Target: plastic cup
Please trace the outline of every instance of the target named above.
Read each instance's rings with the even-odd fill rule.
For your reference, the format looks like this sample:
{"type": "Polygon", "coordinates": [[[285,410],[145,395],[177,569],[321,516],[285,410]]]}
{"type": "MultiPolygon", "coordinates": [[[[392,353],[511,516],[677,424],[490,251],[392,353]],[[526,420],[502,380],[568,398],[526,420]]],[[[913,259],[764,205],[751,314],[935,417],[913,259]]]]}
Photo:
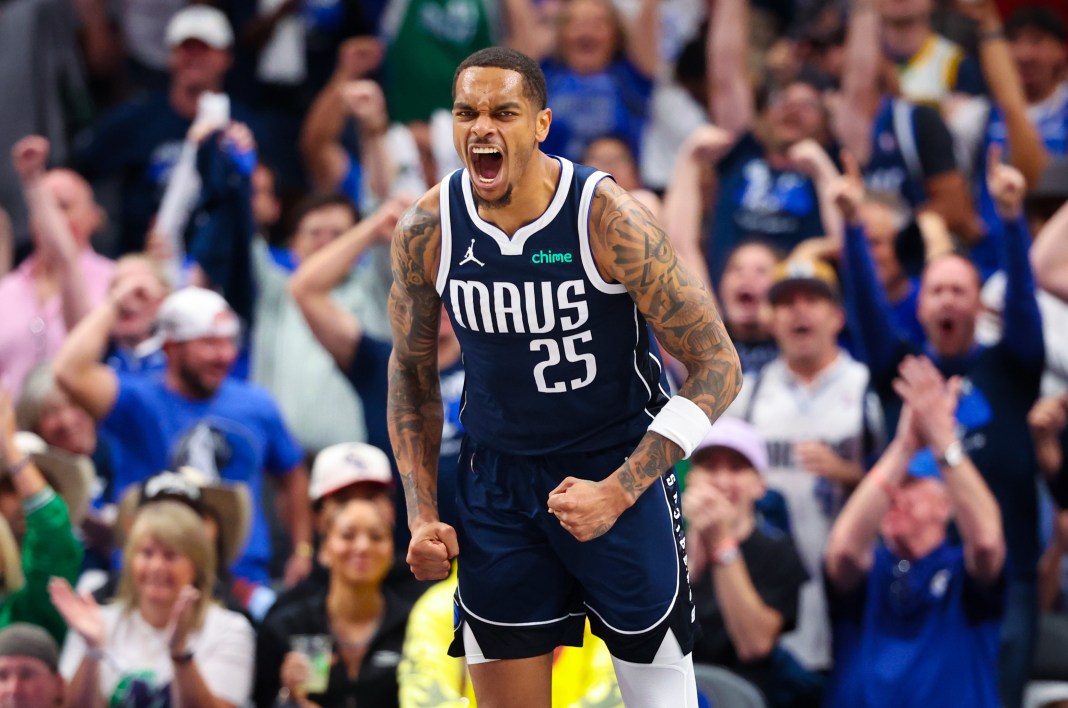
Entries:
{"type": "Polygon", "coordinates": [[[325,692],[328,686],[332,651],[332,639],[330,635],[295,635],[290,638],[291,649],[307,657],[310,665],[310,673],[302,688],[307,694],[320,694],[325,692]]]}

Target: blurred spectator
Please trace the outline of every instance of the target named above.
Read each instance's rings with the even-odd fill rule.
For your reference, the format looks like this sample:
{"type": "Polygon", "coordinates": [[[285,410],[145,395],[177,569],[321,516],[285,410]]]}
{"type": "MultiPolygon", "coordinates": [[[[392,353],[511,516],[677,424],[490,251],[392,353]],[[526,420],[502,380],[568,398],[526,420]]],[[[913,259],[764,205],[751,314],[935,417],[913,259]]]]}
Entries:
{"type": "Polygon", "coordinates": [[[500,34],[499,3],[485,0],[388,0],[378,31],[386,43],[384,86],[389,114],[393,120],[403,123],[427,122],[435,109],[444,108],[451,110],[453,73],[460,62],[474,51],[494,44],[494,37],[500,34]]]}
{"type": "MultiPolygon", "coordinates": [[[[400,708],[475,708],[477,703],[465,659],[448,656],[448,649],[454,638],[453,626],[454,598],[457,587],[455,570],[448,579],[436,583],[413,605],[406,630],[401,661],[397,671],[400,688],[400,708]]],[[[624,708],[610,654],[603,640],[593,635],[587,620],[581,646],[561,646],[553,653],[552,682],[552,705],[580,708],[624,708]]]]}
{"type": "Polygon", "coordinates": [[[766,494],[767,446],[752,426],[735,418],[721,418],[693,452],[681,506],[687,526],[687,554],[697,613],[704,635],[694,646],[694,662],[723,666],[755,684],[774,706],[818,705],[821,682],[801,669],[791,657],[777,645],[780,637],[797,626],[799,593],[808,576],[791,536],[760,521],[755,505],[766,494]]]}
{"type": "MultiPolygon", "coordinates": [[[[10,69],[0,73],[0,94],[4,99],[0,104],[0,154],[5,154],[21,139],[29,135],[42,135],[51,143],[54,164],[64,164],[68,158],[68,138],[71,127],[84,125],[88,117],[84,102],[86,90],[77,43],[77,3],[60,0],[7,0],[0,22],[0,65],[10,69]]],[[[28,219],[20,188],[17,172],[4,160],[0,160],[0,207],[9,213],[14,227],[15,244],[21,257],[29,243],[28,219]]]]}
{"type": "MultiPolygon", "coordinates": [[[[350,231],[310,258],[293,279],[290,288],[312,331],[360,396],[364,411],[368,442],[393,455],[386,423],[387,383],[387,367],[392,348],[392,342],[366,330],[362,313],[346,310],[330,297],[330,291],[343,280],[371,241],[389,239],[401,212],[404,200],[395,198],[350,231]]],[[[455,483],[458,465],[459,445],[463,430],[459,420],[464,374],[459,345],[451,328],[443,318],[438,344],[438,360],[444,419],[439,460],[438,489],[440,512],[443,520],[455,514],[455,483]]],[[[393,491],[396,509],[406,509],[402,486],[395,469],[396,484],[393,491]]],[[[398,524],[396,530],[398,548],[407,548],[407,524],[398,524]]]]}
{"type": "MultiPolygon", "coordinates": [[[[255,325],[251,335],[251,378],[273,395],[288,426],[302,447],[310,454],[333,444],[359,437],[363,429],[360,403],[331,358],[312,333],[287,288],[290,274],[274,263],[265,242],[257,238],[252,243],[253,270],[256,284],[255,325]]],[[[293,226],[289,246],[294,265],[298,267],[314,254],[334,241],[357,224],[357,213],[349,198],[337,194],[308,197],[296,206],[291,222],[293,226]]],[[[332,291],[330,295],[346,310],[354,305],[355,292],[352,280],[348,279],[332,291]]]]}
{"type": "Polygon", "coordinates": [[[724,0],[715,4],[709,27],[709,101],[711,121],[720,130],[704,151],[715,166],[719,186],[706,251],[712,282],[718,282],[729,251],[746,237],[759,236],[786,252],[808,238],[837,234],[837,215],[821,213],[817,190],[823,188],[825,174],[834,164],[818,145],[828,139],[828,117],[819,86],[802,77],[771,91],[764,112],[757,114],[756,92],[747,70],[749,0],[724,0]]]}
{"type": "MultiPolygon", "coordinates": [[[[120,254],[142,250],[151,224],[172,171],[178,161],[186,136],[198,113],[202,94],[222,91],[224,78],[231,65],[232,30],[225,16],[217,9],[203,5],[193,5],[180,10],[167,24],[166,45],[169,50],[169,83],[167,88],[125,103],[103,117],[85,134],[79,136],[73,162],[74,168],[92,181],[116,180],[120,187],[121,205],[112,211],[118,216],[118,239],[116,250],[120,254]]],[[[251,122],[239,104],[232,104],[228,112],[236,119],[251,122]]]]}
{"type": "Polygon", "coordinates": [[[263,708],[292,699],[301,705],[306,700],[323,706],[344,705],[351,702],[383,708],[398,707],[397,667],[411,604],[382,588],[394,556],[392,520],[379,503],[359,498],[347,501],[324,519],[326,534],[318,556],[330,571],[329,589],[294,602],[271,613],[264,622],[257,641],[255,704],[263,708]],[[296,650],[291,643],[294,635],[325,635],[330,646],[329,675],[325,689],[312,691],[305,689],[313,668],[309,656],[296,650]]]}
{"type": "MultiPolygon", "coordinates": [[[[917,318],[919,281],[909,276],[898,256],[896,246],[900,223],[899,210],[882,200],[866,195],[864,183],[855,160],[850,155],[844,159],[845,175],[838,179],[832,189],[835,204],[842,211],[846,231],[843,269],[846,278],[876,277],[891,313],[893,327],[905,339],[918,348],[922,347],[926,341],[926,335],[917,318]]],[[[850,307],[861,310],[854,316],[866,316],[864,300],[849,300],[850,307]]],[[[929,258],[944,255],[932,247],[929,258]]]]}
{"type": "Polygon", "coordinates": [[[158,307],[173,287],[157,261],[139,254],[130,254],[117,259],[109,288],[109,296],[116,300],[117,316],[111,331],[111,337],[105,362],[118,372],[156,371],[166,367],[166,358],[162,350],[162,341],[154,329],[158,307]],[[145,299],[128,297],[130,283],[138,283],[147,289],[149,297],[145,299]]]}
{"type": "Polygon", "coordinates": [[[765,440],[768,448],[767,484],[786,498],[793,536],[810,580],[802,587],[797,629],[785,635],[782,643],[807,669],[822,670],[830,667],[830,639],[826,602],[819,573],[822,552],[829,530],[848,493],[863,478],[865,460],[881,447],[882,421],[873,396],[869,392],[869,370],[838,346],[837,338],[845,320],[837,280],[831,268],[824,262],[792,259],[778,264],[768,296],[771,306],[770,329],[778,345],[780,355],[755,374],[745,375],[742,391],[727,413],[751,423],[765,440]]]}
{"type": "Polygon", "coordinates": [[[252,653],[255,640],[252,627],[242,615],[221,608],[212,600],[216,562],[214,549],[200,517],[184,503],[164,500],[142,508],[126,542],[119,599],[101,608],[91,596],[77,594],[65,580],[55,579],[49,583],[49,594],[71,629],[63,649],[59,669],[69,684],[66,706],[113,704],[146,708],[161,704],[207,706],[241,706],[250,696],[253,676],[252,653]]]}
{"type": "Polygon", "coordinates": [[[12,150],[12,159],[21,181],[29,212],[34,245],[33,253],[14,271],[0,279],[0,299],[4,304],[6,314],[0,325],[0,368],[12,393],[17,395],[24,378],[34,364],[53,357],[66,335],[90,309],[103,300],[114,264],[93,251],[89,240],[103,224],[104,216],[88,184],[75,173],[64,169],[45,171],[50,147],[47,140],[39,136],[29,136],[19,141],[12,150]]]}
{"type": "Polygon", "coordinates": [[[50,363],[46,362],[35,367],[26,378],[24,387],[16,403],[15,412],[19,429],[36,435],[56,453],[65,452],[91,461],[91,472],[86,492],[89,505],[85,518],[80,521],[81,539],[86,549],[86,566],[109,567],[114,516],[108,502],[112,497],[111,489],[116,463],[117,449],[110,435],[98,433],[94,420],[85,409],[72,401],[55,380],[50,363]]]}
{"type": "MultiPolygon", "coordinates": [[[[328,521],[338,509],[352,499],[363,499],[376,502],[395,526],[397,512],[393,502],[394,480],[389,457],[384,451],[362,442],[338,443],[319,452],[312,466],[309,491],[319,545],[327,535],[328,521]]],[[[271,611],[280,612],[290,604],[302,602],[307,597],[328,590],[330,581],[329,570],[317,555],[312,572],[295,586],[279,596],[271,611]]],[[[428,586],[414,579],[402,555],[395,559],[383,583],[390,592],[414,601],[428,586]]]]}
{"type": "Polygon", "coordinates": [[[724,322],[738,353],[743,373],[757,373],[778,355],[778,347],[767,326],[768,291],[772,284],[775,268],[780,259],[779,255],[771,246],[755,240],[739,244],[729,255],[719,285],[719,295],[724,322]]]}
{"type": "MultiPolygon", "coordinates": [[[[273,399],[262,389],[227,377],[237,355],[235,343],[239,328],[236,316],[221,297],[212,291],[189,287],[169,295],[159,309],[159,323],[168,368],[158,373],[120,375],[99,361],[117,312],[113,301],[95,310],[71,336],[55,361],[56,378],[72,399],[84,406],[120,444],[122,459],[113,488],[116,494],[162,470],[190,465],[212,478],[246,483],[256,503],[250,542],[233,570],[236,576],[258,583],[268,583],[272,551],[265,509],[262,504],[264,472],[272,475],[284,504],[283,514],[294,550],[286,563],[285,580],[289,586],[308,573],[311,565],[311,528],[307,500],[307,477],[300,448],[284,424],[273,399]]],[[[143,285],[136,287],[130,297],[147,298],[143,285]]]]}
{"type": "Polygon", "coordinates": [[[0,562],[3,572],[3,597],[0,601],[0,627],[19,622],[28,622],[44,628],[56,642],[62,642],[67,626],[47,597],[46,589],[50,578],[60,577],[72,582],[77,578],[82,559],[82,549],[72,531],[84,514],[88,499],[88,487],[91,475],[87,473],[85,459],[54,452],[32,434],[16,433],[15,416],[8,392],[0,390],[0,459],[3,465],[0,488],[0,562]]]}
{"type": "Polygon", "coordinates": [[[955,415],[962,380],[955,378],[947,383],[929,359],[906,357],[894,387],[905,402],[894,441],[852,495],[836,521],[827,544],[825,570],[835,633],[835,665],[825,705],[849,707],[864,706],[943,705],[1000,706],[996,688],[999,620],[1003,610],[1005,587],[1005,545],[997,502],[957,437],[955,415]],[[938,461],[937,465],[917,465],[915,455],[925,445],[938,461]],[[963,543],[955,546],[946,538],[951,518],[963,543]]]}
{"type": "MultiPolygon", "coordinates": [[[[856,2],[850,13],[842,66],[840,70],[841,92],[834,97],[831,123],[835,136],[860,164],[869,193],[881,199],[901,201],[913,211],[931,213],[941,217],[948,229],[967,243],[974,243],[982,234],[965,173],[958,165],[952,136],[937,109],[924,105],[915,105],[895,96],[896,87],[882,53],[879,40],[880,22],[878,13],[870,2],[856,2]]],[[[915,226],[905,232],[903,223],[900,228],[903,247],[913,245],[915,226]]],[[[913,246],[910,260],[917,265],[911,270],[919,271],[923,260],[923,250],[913,246]]]]}
{"type": "Polygon", "coordinates": [[[934,0],[877,0],[876,5],[882,21],[880,43],[889,59],[897,65],[900,88],[903,97],[912,102],[941,108],[943,103],[954,94],[981,94],[984,88],[980,71],[973,57],[967,56],[963,48],[934,32],[931,23],[931,15],[935,6],[934,0]]]}
{"type": "Polygon", "coordinates": [[[642,184],[635,155],[624,138],[610,134],[593,138],[586,147],[580,158],[581,163],[610,174],[621,187],[629,192],[643,205],[647,208],[657,222],[661,222],[662,212],[662,205],[658,196],[642,184]]]}
{"type": "MultiPolygon", "coordinates": [[[[1016,50],[1019,42],[1008,43],[994,0],[983,0],[975,3],[960,3],[959,8],[974,20],[980,35],[979,54],[984,77],[990,88],[990,101],[977,100],[957,112],[962,116],[954,121],[965,166],[972,170],[977,202],[987,236],[972,248],[971,254],[985,280],[998,267],[1004,233],[995,201],[984,178],[991,167],[988,161],[989,150],[995,146],[1024,177],[1026,184],[1033,187],[1038,181],[1051,152],[1063,154],[1067,148],[1065,130],[1068,125],[1068,106],[1064,95],[1043,95],[1048,101],[1034,100],[1025,92],[1020,61],[1027,62],[1026,47],[1022,53],[1016,50]]],[[[1055,75],[1062,70],[1054,54],[1045,58],[1045,71],[1055,75]]],[[[1064,30],[1056,15],[1050,15],[1051,31],[1064,30]]],[[[1044,89],[1051,92],[1056,88],[1056,78],[1048,77],[1044,89]]]]}
{"type": "MultiPolygon", "coordinates": [[[[1031,663],[1037,614],[1036,569],[1039,553],[1035,476],[1038,470],[1025,418],[1038,393],[1044,358],[1042,328],[1027,251],[1030,238],[1023,216],[1024,178],[1017,170],[1000,163],[999,149],[992,148],[987,178],[1004,222],[1005,236],[1001,264],[1006,273],[1002,339],[992,346],[980,346],[974,337],[981,306],[979,295],[980,279],[975,266],[966,258],[953,254],[939,256],[926,265],[921,282],[917,316],[927,335],[925,348],[943,375],[964,377],[965,383],[957,413],[962,444],[1000,504],[1008,550],[1008,589],[1002,648],[999,655],[1000,697],[1005,706],[1018,706],[1031,663]]],[[[900,362],[907,353],[919,351],[893,329],[893,319],[873,271],[846,272],[847,296],[858,304],[857,333],[888,421],[895,423],[901,403],[892,385],[900,362]]]]}
{"type": "MultiPolygon", "coordinates": [[[[1036,297],[1041,315],[1045,353],[1045,366],[1041,386],[1042,395],[1051,395],[1068,391],[1068,340],[1064,335],[1068,330],[1068,303],[1063,299],[1068,283],[1058,271],[1063,267],[1061,251],[1068,240],[1068,207],[1063,206],[1065,199],[1061,198],[1062,207],[1047,222],[1043,217],[1044,208],[1028,206],[1027,212],[1035,237],[1030,253],[1030,259],[1038,287],[1036,297]]],[[[1004,310],[1006,277],[1002,270],[993,274],[983,286],[981,295],[984,311],[976,337],[983,345],[993,345],[1002,335],[1002,315],[1004,310]]],[[[1059,191],[1068,197],[1068,181],[1059,191]]],[[[1031,205],[1033,195],[1041,193],[1035,192],[1028,195],[1027,202],[1031,205]]],[[[1055,160],[1050,167],[1058,166],[1055,160]]]]}
{"type": "Polygon", "coordinates": [[[375,69],[381,61],[382,47],[374,37],[376,26],[372,21],[370,4],[365,0],[317,0],[313,2],[299,2],[292,0],[239,0],[227,4],[227,11],[234,22],[238,37],[232,85],[235,97],[247,104],[258,116],[257,133],[269,161],[278,171],[279,191],[288,198],[299,195],[307,186],[299,148],[301,125],[316,95],[330,80],[341,57],[355,44],[369,42],[373,47],[375,69]]]}
{"type": "Polygon", "coordinates": [[[54,639],[38,626],[24,623],[17,623],[0,630],[0,705],[22,708],[54,708],[63,704],[65,688],[64,682],[58,671],[58,646],[54,639]]]}
{"type": "Polygon", "coordinates": [[[626,22],[611,0],[572,0],[560,6],[553,48],[539,47],[535,33],[519,29],[513,36],[515,47],[541,61],[547,84],[548,106],[553,112],[553,126],[541,148],[546,152],[577,161],[594,140],[605,135],[617,135],[625,141],[632,155],[639,156],[653,84],[660,67],[660,0],[640,0],[633,16],[626,22]]]}
{"type": "Polygon", "coordinates": [[[403,124],[390,121],[382,89],[372,80],[361,78],[359,71],[339,65],[336,76],[319,95],[304,124],[301,144],[306,164],[316,187],[323,192],[339,191],[347,195],[362,211],[375,208],[390,195],[403,192],[415,194],[425,191],[427,182],[435,180],[441,166],[424,161],[412,131],[403,124]]]}
{"type": "MultiPolygon", "coordinates": [[[[166,471],[149,478],[141,485],[128,488],[119,503],[115,524],[116,547],[122,549],[138,517],[147,506],[157,502],[170,501],[181,503],[193,510],[200,518],[209,543],[214,549],[215,566],[212,596],[227,609],[239,612],[244,611],[231,584],[230,568],[239,558],[249,537],[253,510],[247,486],[241,483],[229,483],[207,480],[200,471],[187,466],[172,472],[166,471]]],[[[117,595],[121,578],[120,573],[112,572],[104,585],[93,592],[94,597],[102,603],[117,595]]]]}

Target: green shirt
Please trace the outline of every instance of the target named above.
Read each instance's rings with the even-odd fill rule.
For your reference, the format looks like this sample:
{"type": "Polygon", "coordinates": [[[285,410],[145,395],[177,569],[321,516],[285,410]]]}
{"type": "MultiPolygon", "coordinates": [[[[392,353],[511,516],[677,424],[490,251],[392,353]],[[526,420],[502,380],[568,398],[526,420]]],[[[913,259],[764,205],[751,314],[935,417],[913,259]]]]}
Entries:
{"type": "Polygon", "coordinates": [[[0,600],[0,628],[16,622],[26,622],[44,627],[61,647],[68,627],[50,601],[47,586],[51,576],[62,577],[72,584],[76,583],[82,563],[83,549],[73,532],[66,504],[49,486],[24,502],[27,530],[22,543],[22,567],[25,578],[23,587],[0,600]]]}

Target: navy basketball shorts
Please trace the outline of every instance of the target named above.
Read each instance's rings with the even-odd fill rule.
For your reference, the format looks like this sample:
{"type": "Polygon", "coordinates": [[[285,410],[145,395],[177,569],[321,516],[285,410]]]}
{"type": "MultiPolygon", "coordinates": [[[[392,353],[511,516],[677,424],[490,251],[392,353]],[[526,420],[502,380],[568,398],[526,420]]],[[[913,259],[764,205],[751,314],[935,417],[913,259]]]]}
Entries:
{"type": "Polygon", "coordinates": [[[465,439],[457,477],[458,546],[458,587],[455,597],[455,637],[448,653],[459,658],[465,655],[463,629],[466,622],[485,659],[514,659],[543,655],[562,645],[581,646],[586,616],[594,633],[603,639],[614,657],[636,663],[651,663],[668,630],[672,630],[684,653],[691,651],[697,626],[688,583],[676,479],[672,469],[646,490],[604,536],[580,543],[548,511],[548,495],[565,477],[602,481],[621,465],[636,445],[629,444],[591,453],[528,457],[504,454],[465,439]]]}

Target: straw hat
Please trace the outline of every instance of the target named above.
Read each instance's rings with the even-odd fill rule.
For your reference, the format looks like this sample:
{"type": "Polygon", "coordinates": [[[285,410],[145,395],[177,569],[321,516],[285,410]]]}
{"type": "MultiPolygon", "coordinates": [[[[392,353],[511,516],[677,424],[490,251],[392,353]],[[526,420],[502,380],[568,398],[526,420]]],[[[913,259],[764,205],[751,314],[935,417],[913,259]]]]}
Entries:
{"type": "Polygon", "coordinates": [[[95,467],[88,456],[74,454],[48,444],[36,434],[24,431],[15,433],[15,444],[22,455],[29,455],[48,483],[66,503],[73,528],[78,527],[87,514],[92,493],[93,484],[96,478],[95,467]]]}
{"type": "Polygon", "coordinates": [[[148,478],[141,486],[132,486],[125,491],[119,504],[115,529],[117,545],[122,546],[140,508],[155,501],[169,500],[184,503],[201,516],[210,515],[216,520],[219,534],[220,563],[224,567],[230,567],[243,551],[251,529],[252,511],[251,497],[246,484],[210,479],[194,467],[184,466],[173,472],[165,471],[148,478]]]}

